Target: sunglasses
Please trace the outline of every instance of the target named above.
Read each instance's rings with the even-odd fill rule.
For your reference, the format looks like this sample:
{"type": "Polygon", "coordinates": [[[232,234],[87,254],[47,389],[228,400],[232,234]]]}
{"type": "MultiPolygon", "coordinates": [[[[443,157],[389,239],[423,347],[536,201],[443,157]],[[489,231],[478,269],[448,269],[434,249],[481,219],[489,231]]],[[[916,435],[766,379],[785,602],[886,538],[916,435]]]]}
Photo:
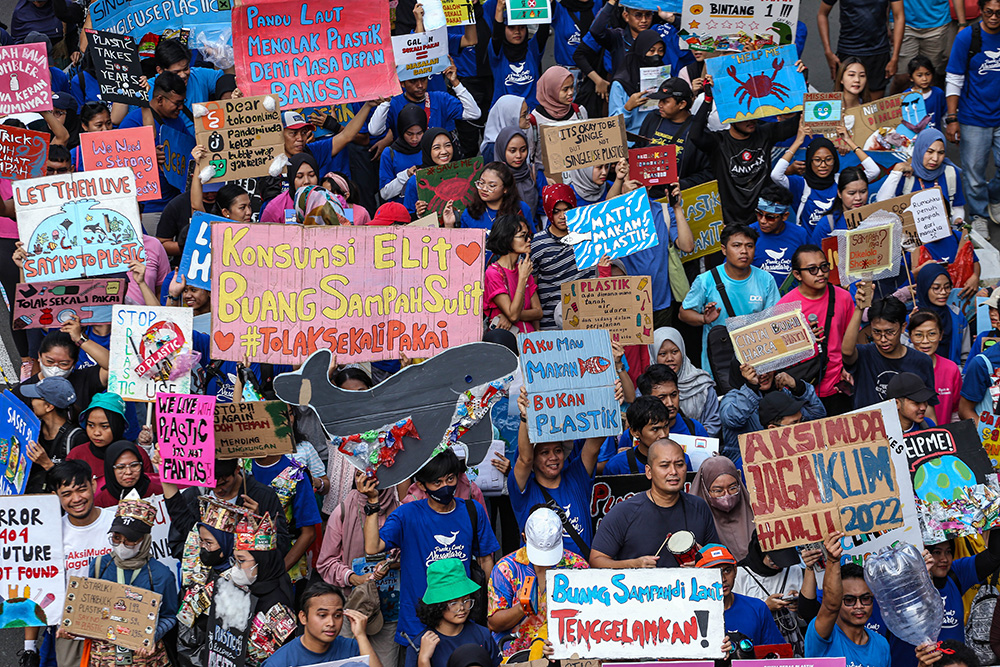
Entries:
{"type": "Polygon", "coordinates": [[[849,607],[853,607],[860,601],[862,605],[866,607],[872,605],[874,599],[873,594],[869,593],[860,596],[850,595],[843,595],[842,600],[842,605],[849,607]]]}
{"type": "Polygon", "coordinates": [[[760,217],[769,222],[775,222],[779,220],[782,216],[782,214],[767,213],[758,209],[755,214],[760,217]]]}

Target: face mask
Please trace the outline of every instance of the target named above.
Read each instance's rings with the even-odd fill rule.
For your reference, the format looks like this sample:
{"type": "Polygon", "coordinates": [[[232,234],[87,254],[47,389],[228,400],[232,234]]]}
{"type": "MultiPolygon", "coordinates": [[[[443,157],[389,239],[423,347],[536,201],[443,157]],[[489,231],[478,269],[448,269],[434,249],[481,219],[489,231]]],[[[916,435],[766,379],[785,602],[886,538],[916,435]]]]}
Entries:
{"type": "Polygon", "coordinates": [[[646,55],[648,56],[643,56],[643,67],[658,67],[662,65],[663,61],[662,57],[658,56],[650,56],[646,55]]]}
{"type": "Polygon", "coordinates": [[[225,558],[221,548],[213,551],[202,548],[200,551],[200,560],[203,565],[210,567],[214,567],[224,562],[225,558]]]}
{"type": "Polygon", "coordinates": [[[59,368],[58,366],[47,366],[43,364],[40,364],[42,377],[46,378],[53,377],[60,377],[64,378],[70,375],[73,369],[68,370],[59,368]]]}
{"type": "Polygon", "coordinates": [[[737,494],[728,495],[717,498],[713,497],[708,498],[710,505],[723,512],[729,512],[737,505],[740,499],[740,493],[735,493],[737,494]]]}
{"type": "MultiPolygon", "coordinates": [[[[256,581],[256,573],[251,575],[244,569],[237,565],[230,569],[230,579],[236,586],[247,587],[256,581]]],[[[254,567],[255,570],[256,565],[254,567]]]]}
{"type": "Polygon", "coordinates": [[[133,547],[126,546],[124,543],[116,545],[113,545],[113,552],[117,555],[120,560],[128,560],[135,557],[140,552],[140,544],[133,547]]]}
{"type": "Polygon", "coordinates": [[[429,490],[427,491],[427,495],[439,503],[447,505],[453,500],[457,485],[444,485],[433,491],[429,490]]]}

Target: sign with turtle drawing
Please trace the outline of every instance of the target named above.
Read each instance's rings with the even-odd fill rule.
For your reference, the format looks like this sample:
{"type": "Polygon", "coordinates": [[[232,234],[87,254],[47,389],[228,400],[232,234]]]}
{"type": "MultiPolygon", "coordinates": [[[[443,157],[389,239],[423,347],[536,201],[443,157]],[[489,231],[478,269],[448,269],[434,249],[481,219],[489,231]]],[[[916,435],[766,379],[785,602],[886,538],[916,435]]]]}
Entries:
{"type": "Polygon", "coordinates": [[[706,60],[708,73],[712,75],[714,84],[714,97],[721,122],[728,123],[774,116],[801,111],[803,107],[803,99],[807,89],[803,75],[796,70],[795,64],[798,59],[795,45],[760,49],[706,60]]]}
{"type": "Polygon", "coordinates": [[[145,260],[134,172],[130,169],[121,167],[19,181],[13,183],[19,237],[27,254],[23,267],[26,283],[126,273],[131,259],[145,260]]]}
{"type": "Polygon", "coordinates": [[[428,212],[436,212],[441,215],[449,201],[453,201],[456,217],[460,217],[462,212],[472,201],[475,182],[483,171],[483,158],[480,156],[442,165],[438,165],[418,170],[416,176],[418,200],[428,202],[428,212]]]}

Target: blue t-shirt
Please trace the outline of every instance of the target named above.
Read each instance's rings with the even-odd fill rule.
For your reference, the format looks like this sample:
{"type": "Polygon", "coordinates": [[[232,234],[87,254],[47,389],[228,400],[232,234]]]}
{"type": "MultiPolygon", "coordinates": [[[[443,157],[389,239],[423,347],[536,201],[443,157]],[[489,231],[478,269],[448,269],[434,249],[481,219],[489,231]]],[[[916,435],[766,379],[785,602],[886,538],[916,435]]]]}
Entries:
{"type": "Polygon", "coordinates": [[[991,34],[982,30],[982,47],[969,61],[968,57],[972,36],[972,25],[961,30],[955,38],[946,70],[948,74],[955,74],[965,77],[959,102],[958,115],[959,123],[982,127],[1000,127],[1000,104],[995,103],[1000,97],[1000,56],[992,56],[988,54],[1000,52],[1000,34],[991,34]]]}
{"type": "MultiPolygon", "coordinates": [[[[183,112],[177,119],[154,120],[155,145],[163,147],[165,155],[165,164],[159,165],[161,189],[165,197],[158,201],[162,203],[161,209],[174,196],[187,188],[187,176],[188,164],[191,159],[191,152],[195,145],[194,130],[185,124],[183,112]]],[[[143,123],[141,109],[136,107],[125,116],[118,128],[142,127],[143,123]]]]}
{"type": "Polygon", "coordinates": [[[755,222],[750,226],[760,234],[755,246],[753,265],[772,275],[777,286],[782,285],[792,271],[792,257],[799,246],[807,244],[809,235],[807,231],[795,223],[786,221],[781,232],[774,234],[765,234],[760,231],[759,223],[755,222]]]}
{"type": "Polygon", "coordinates": [[[814,189],[807,185],[804,177],[792,174],[787,176],[788,182],[788,189],[792,192],[795,220],[799,226],[811,233],[820,219],[830,211],[837,196],[838,192],[836,183],[825,189],[814,189]]]}
{"type": "MultiPolygon", "coordinates": [[[[190,70],[186,83],[185,107],[190,110],[193,104],[199,104],[209,101],[214,94],[218,80],[226,73],[222,70],[195,66],[190,68],[190,70]]],[[[180,117],[190,134],[195,135],[195,130],[193,120],[187,113],[181,112],[180,117]]],[[[149,81],[150,100],[151,100],[155,84],[155,77],[149,81]]]]}
{"type": "MultiPolygon", "coordinates": [[[[385,149],[380,156],[379,175],[379,187],[380,191],[387,184],[396,178],[397,174],[408,169],[412,166],[420,167],[422,160],[422,155],[420,151],[410,155],[399,153],[390,146],[385,149]]],[[[389,200],[402,203],[402,197],[398,196],[389,200]]]]}
{"type": "Polygon", "coordinates": [[[69,88],[70,92],[76,100],[78,107],[77,112],[86,102],[95,101],[103,101],[100,97],[100,88],[99,84],[94,76],[88,72],[81,70],[69,80],[69,88]]]}
{"type": "Polygon", "coordinates": [[[670,222],[669,227],[664,216],[664,207],[653,201],[651,209],[657,237],[661,242],[657,245],[621,258],[620,259],[628,275],[639,276],[651,276],[650,286],[654,311],[664,310],[672,306],[672,294],[670,286],[668,267],[669,256],[663,240],[668,239],[670,244],[676,243],[677,235],[677,226],[673,209],[668,206],[670,222]]]}
{"type": "Polygon", "coordinates": [[[890,663],[890,648],[887,640],[875,631],[866,628],[868,640],[864,645],[858,645],[849,639],[840,627],[835,624],[829,638],[825,639],[819,636],[815,628],[816,619],[812,620],[807,629],[804,642],[805,657],[846,657],[846,664],[850,667],[888,667],[890,663]]]}
{"type": "Polygon", "coordinates": [[[449,53],[456,68],[458,77],[463,80],[467,77],[478,77],[476,46],[461,47],[461,41],[465,32],[465,26],[452,26],[448,28],[448,43],[449,53]]]}
{"type": "MultiPolygon", "coordinates": [[[[571,12],[560,3],[552,3],[552,27],[554,35],[554,56],[556,64],[569,68],[575,68],[576,66],[573,56],[575,49],[579,45],[581,36],[579,28],[574,20],[574,16],[579,20],[580,12],[571,12]]],[[[600,0],[596,1],[592,11],[596,14],[599,8],[600,0]]]]}
{"type": "MultiPolygon", "coordinates": [[[[593,475],[588,472],[581,458],[576,458],[563,468],[558,488],[546,488],[547,492],[565,512],[570,522],[586,545],[590,545],[593,538],[592,522],[590,516],[590,502],[593,480],[593,475]]],[[[523,491],[519,490],[513,467],[508,476],[508,488],[512,507],[518,522],[519,530],[523,531],[528,516],[533,506],[547,502],[535,477],[534,470],[530,474],[523,491]]],[[[572,537],[564,531],[563,536],[564,549],[583,555],[580,548],[572,537]]]]}
{"type": "Polygon", "coordinates": [[[932,119],[932,126],[943,132],[945,128],[944,118],[946,114],[947,105],[945,93],[938,87],[932,86],[924,97],[925,109],[932,119]]]}
{"type": "Polygon", "coordinates": [[[431,562],[447,558],[458,558],[465,564],[466,575],[470,574],[470,558],[488,556],[500,548],[485,510],[480,504],[472,500],[477,514],[479,552],[472,554],[473,532],[466,501],[456,498],[455,509],[443,515],[431,509],[426,499],[403,504],[389,515],[379,534],[388,549],[399,547],[401,551],[401,571],[409,574],[401,578],[400,612],[394,641],[401,645],[409,645],[401,633],[405,632],[414,640],[424,632],[424,625],[416,618],[416,605],[426,590],[426,578],[424,573],[431,562]]]}
{"type": "Polygon", "coordinates": [[[894,196],[899,196],[932,188],[936,186],[940,187],[942,195],[952,208],[966,205],[961,180],[961,169],[952,164],[946,164],[940,176],[933,181],[925,181],[915,176],[900,178],[894,196]],[[951,179],[954,184],[954,192],[949,190],[948,170],[954,170],[951,179]]]}
{"type": "Polygon", "coordinates": [[[494,92],[491,105],[496,104],[497,100],[504,95],[514,95],[524,98],[530,110],[537,106],[536,95],[536,84],[541,72],[541,58],[537,38],[531,37],[528,43],[528,50],[525,59],[511,64],[502,47],[498,54],[490,44],[488,48],[490,67],[494,75],[494,92]]]}
{"type": "Polygon", "coordinates": [[[727,633],[738,632],[747,636],[754,645],[770,645],[786,643],[776,625],[770,610],[762,600],[733,593],[734,599],[732,606],[724,611],[725,629],[727,633]]]}
{"type": "MultiPolygon", "coordinates": [[[[454,651],[461,646],[468,644],[476,644],[483,647],[492,659],[492,664],[480,667],[499,667],[502,658],[500,649],[491,632],[486,628],[468,620],[463,626],[459,634],[453,637],[436,632],[440,639],[430,659],[430,667],[447,667],[449,659],[454,651]]],[[[412,647],[407,646],[404,667],[416,667],[418,654],[412,647]]],[[[419,650],[422,634],[410,637],[419,650]]]]}
{"type": "Polygon", "coordinates": [[[821,247],[823,239],[828,238],[833,230],[847,230],[846,220],[842,211],[838,210],[820,218],[816,223],[812,232],[810,242],[821,247]]]}
{"type": "Polygon", "coordinates": [[[920,30],[924,30],[947,25],[951,20],[949,0],[904,0],[904,13],[906,25],[920,30]]]}
{"type": "MultiPolygon", "coordinates": [[[[304,667],[359,656],[360,652],[357,640],[339,636],[334,639],[326,651],[322,653],[316,653],[309,650],[304,647],[300,638],[295,638],[289,643],[277,649],[274,654],[263,663],[263,667],[304,667]]],[[[349,622],[345,617],[344,624],[349,622]]]]}
{"type": "MultiPolygon", "coordinates": [[[[430,115],[426,127],[440,127],[450,132],[455,129],[455,121],[462,118],[463,112],[463,105],[457,98],[447,92],[431,91],[427,93],[430,103],[430,115]]],[[[392,130],[395,136],[398,115],[407,104],[415,104],[423,107],[425,103],[413,102],[405,97],[405,93],[390,98],[389,107],[386,119],[386,127],[392,130]]]]}
{"type": "MultiPolygon", "coordinates": [[[[482,216],[478,218],[473,217],[467,207],[463,212],[456,227],[463,228],[485,229],[487,240],[498,213],[487,206],[482,216]]],[[[527,204],[522,201],[520,204],[520,210],[525,219],[530,224],[533,219],[532,213],[527,204]]],[[[409,192],[410,183],[414,181],[413,180],[412,177],[407,186],[409,192]]],[[[414,183],[413,187],[415,192],[416,187],[414,183]]]]}
{"type": "Polygon", "coordinates": [[[966,363],[962,385],[961,396],[975,404],[982,400],[993,384],[993,376],[1000,368],[1000,345],[992,345],[980,353],[988,359],[991,370],[980,355],[970,356],[966,363]]]}
{"type": "MultiPolygon", "coordinates": [[[[296,482],[292,503],[291,520],[289,524],[289,529],[297,529],[322,523],[322,518],[319,511],[313,489],[308,476],[296,482]]],[[[273,480],[277,477],[287,468],[293,465],[292,461],[283,454],[277,462],[269,466],[262,466],[257,459],[253,459],[251,465],[252,476],[261,483],[270,486],[273,480]]],[[[279,499],[283,501],[282,494],[278,492],[279,499]]]]}
{"type": "Polygon", "coordinates": [[[349,153],[346,147],[335,155],[332,155],[332,148],[333,138],[331,137],[311,142],[306,145],[306,150],[315,158],[320,169],[317,175],[321,178],[326,174],[330,172],[338,172],[350,177],[350,173],[349,153]]]}

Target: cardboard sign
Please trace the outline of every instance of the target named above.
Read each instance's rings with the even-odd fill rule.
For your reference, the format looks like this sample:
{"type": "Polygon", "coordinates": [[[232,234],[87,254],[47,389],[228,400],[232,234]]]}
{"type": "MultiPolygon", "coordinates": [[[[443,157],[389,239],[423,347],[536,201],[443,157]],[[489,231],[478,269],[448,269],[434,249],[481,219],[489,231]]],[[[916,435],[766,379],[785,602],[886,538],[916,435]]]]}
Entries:
{"type": "Polygon", "coordinates": [[[890,269],[893,264],[892,240],[893,236],[893,224],[887,224],[849,230],[846,233],[845,246],[847,253],[840,271],[849,281],[853,282],[852,278],[871,274],[890,269]]]}
{"type": "Polygon", "coordinates": [[[521,368],[528,394],[528,431],[531,442],[536,443],[620,435],[622,431],[621,410],[615,395],[614,383],[617,377],[610,338],[605,330],[538,332],[517,335],[521,368]]]}
{"type": "Polygon", "coordinates": [[[629,150],[629,179],[641,181],[645,186],[657,186],[678,182],[679,175],[677,170],[676,157],[676,146],[672,144],[664,146],[659,146],[629,150]]]}
{"type": "Polygon", "coordinates": [[[290,454],[295,451],[291,425],[288,419],[287,408],[282,401],[253,401],[237,403],[221,404],[215,406],[215,427],[216,457],[220,459],[253,458],[282,454],[290,454]]]}
{"type": "Polygon", "coordinates": [[[0,425],[0,496],[5,496],[23,494],[32,463],[27,454],[29,442],[38,441],[41,427],[40,422],[29,406],[19,399],[10,390],[5,390],[0,398],[0,409],[4,418],[0,425]]]}
{"type": "Polygon", "coordinates": [[[211,232],[210,223],[215,222],[231,222],[227,218],[211,215],[198,211],[193,211],[187,236],[178,271],[187,281],[187,285],[207,290],[211,290],[211,232]]]}
{"type": "Polygon", "coordinates": [[[695,246],[692,252],[688,253],[681,251],[681,258],[684,263],[721,251],[720,235],[724,224],[723,215],[717,181],[711,181],[682,191],[681,195],[685,206],[685,215],[694,237],[695,246]]]}
{"type": "Polygon", "coordinates": [[[610,118],[602,118],[571,122],[563,122],[540,126],[541,152],[545,172],[550,175],[603,164],[609,164],[628,157],[628,152],[624,119],[621,114],[610,118]]]}
{"type": "Polygon", "coordinates": [[[210,487],[215,485],[215,459],[214,424],[215,396],[164,394],[157,393],[156,398],[156,437],[162,461],[159,472],[162,480],[183,487],[193,486],[210,487]]]}
{"type": "Polygon", "coordinates": [[[213,2],[185,2],[178,0],[95,0],[88,8],[89,15],[95,28],[119,34],[130,34],[138,43],[148,33],[161,35],[168,31],[197,31],[199,43],[209,44],[221,41],[227,45],[232,41],[228,36],[231,21],[229,3],[224,0],[213,2]]]}
{"type": "Polygon", "coordinates": [[[815,338],[801,309],[801,303],[792,302],[797,306],[788,310],[787,304],[781,304],[752,315],[730,318],[725,322],[739,364],[751,364],[759,374],[785,367],[816,355],[815,338]]]}
{"type": "Polygon", "coordinates": [[[457,218],[473,200],[476,180],[482,175],[484,165],[482,156],[478,156],[459,161],[418,169],[415,175],[418,200],[428,202],[428,211],[440,214],[451,200],[457,218]]]}
{"type": "Polygon", "coordinates": [[[213,316],[212,359],[239,361],[246,355],[261,363],[300,363],[317,349],[332,348],[341,363],[399,358],[401,352],[414,357],[429,357],[448,347],[482,339],[483,230],[413,228],[407,227],[329,227],[226,222],[212,224],[212,308],[213,316]],[[254,274],[267,276],[268,280],[252,280],[254,274]]]}
{"type": "Polygon", "coordinates": [[[127,289],[127,280],[120,278],[110,279],[93,279],[73,281],[18,283],[14,295],[14,330],[58,327],[75,316],[85,325],[110,323],[112,319],[112,306],[124,303],[127,289]]]}
{"type": "Polygon", "coordinates": [[[157,160],[154,128],[150,126],[139,127],[99,132],[86,132],[80,134],[80,149],[85,169],[89,171],[102,169],[125,168],[131,169],[135,176],[136,193],[139,201],[150,201],[162,198],[157,160]]]}
{"type": "Polygon", "coordinates": [[[144,261],[145,255],[134,174],[131,169],[123,168],[68,174],[14,182],[13,186],[19,236],[28,255],[23,268],[27,283],[123,273],[128,271],[128,262],[133,259],[144,261]]]}
{"type": "Polygon", "coordinates": [[[64,614],[61,627],[75,635],[108,641],[132,650],[151,649],[155,644],[155,633],[162,596],[158,593],[133,586],[96,578],[71,576],[66,592],[64,614]]]}
{"type": "Polygon", "coordinates": [[[440,226],[438,214],[439,213],[433,212],[432,213],[407,224],[407,226],[416,227],[432,227],[436,228],[440,226]]]}
{"type": "Polygon", "coordinates": [[[0,46],[0,60],[3,64],[0,74],[0,117],[15,114],[53,109],[51,98],[51,74],[49,69],[47,49],[42,43],[0,46]]]}
{"type": "Polygon", "coordinates": [[[88,49],[92,51],[94,62],[94,69],[99,87],[99,99],[107,103],[116,102],[144,107],[148,105],[149,94],[142,88],[140,80],[143,76],[139,53],[135,41],[130,35],[119,34],[103,31],[87,30],[88,49]]]}
{"type": "Polygon", "coordinates": [[[175,371],[174,366],[180,356],[189,354],[192,343],[193,309],[180,307],[154,307],[123,305],[113,307],[111,339],[109,343],[110,361],[108,390],[118,394],[128,401],[153,402],[157,393],[178,394],[190,394],[190,372],[175,371]]]}
{"type": "Polygon", "coordinates": [[[553,659],[564,659],[580,653],[597,659],[662,658],[721,658],[725,630],[721,576],[718,570],[687,568],[656,568],[645,570],[612,570],[608,569],[550,570],[545,574],[548,597],[548,637],[554,648],[553,659]]]}
{"type": "Polygon", "coordinates": [[[197,143],[208,148],[209,153],[198,165],[199,169],[209,166],[215,168],[210,182],[225,182],[237,179],[268,175],[268,170],[275,158],[284,153],[283,127],[281,120],[281,110],[276,97],[266,95],[259,97],[237,98],[203,103],[208,112],[194,119],[197,143]]]}
{"type": "Polygon", "coordinates": [[[883,411],[875,409],[740,435],[739,439],[759,540],[764,551],[821,541],[832,532],[839,531],[848,536],[892,529],[903,526],[900,487],[892,461],[892,449],[885,426],[883,411]]]}
{"type": "Polygon", "coordinates": [[[450,64],[448,49],[448,39],[447,26],[432,31],[402,35],[393,35],[392,41],[397,77],[401,82],[421,77],[426,77],[442,73],[450,64]]]}
{"type": "Polygon", "coordinates": [[[867,218],[877,211],[884,210],[900,216],[902,220],[902,241],[904,250],[913,250],[921,244],[913,214],[911,199],[916,193],[910,193],[901,196],[879,202],[875,202],[861,207],[843,212],[848,229],[854,229],[867,218]]]}
{"type": "Polygon", "coordinates": [[[365,101],[399,94],[400,90],[391,49],[388,0],[346,3],[341,6],[310,5],[286,0],[235,0],[232,15],[232,35],[239,88],[247,95],[276,95],[283,106],[308,106],[332,101],[345,103],[365,101]]]}
{"type": "Polygon", "coordinates": [[[843,93],[808,93],[804,94],[803,107],[803,123],[811,134],[822,134],[836,131],[843,122],[844,110],[844,104],[843,93]]]}
{"type": "Polygon", "coordinates": [[[6,125],[0,125],[0,178],[15,180],[24,180],[44,176],[50,138],[49,134],[6,125]]]}
{"type": "Polygon", "coordinates": [[[620,276],[609,278],[587,279],[563,283],[561,289],[563,308],[563,328],[567,330],[608,330],[612,340],[624,345],[652,344],[652,310],[650,280],[648,276],[620,276]]]}
{"type": "Polygon", "coordinates": [[[552,9],[550,0],[510,0],[506,5],[506,26],[548,24],[552,22],[552,9]]]}
{"type": "Polygon", "coordinates": [[[574,208],[566,212],[566,223],[570,233],[575,233],[577,241],[572,242],[577,268],[586,269],[596,266],[602,257],[606,255],[611,259],[623,257],[656,246],[659,242],[646,189],[642,188],[623,195],[588,206],[574,208]]]}
{"type": "Polygon", "coordinates": [[[883,98],[861,106],[848,109],[845,113],[845,124],[848,130],[852,132],[855,143],[866,151],[886,151],[911,150],[915,132],[904,124],[904,121],[915,128],[927,114],[925,102],[921,94],[913,91],[901,94],[883,98]]]}
{"type": "Polygon", "coordinates": [[[807,90],[803,74],[797,72],[795,66],[798,57],[795,45],[760,49],[706,60],[707,72],[713,76],[715,102],[721,122],[726,123],[756,119],[801,111],[803,107],[803,98],[807,90]]]}
{"type": "Polygon", "coordinates": [[[0,587],[6,598],[0,606],[0,627],[43,627],[60,623],[66,589],[62,531],[62,518],[59,500],[53,493],[48,495],[0,496],[0,533],[2,537],[4,558],[0,570],[0,587]]]}
{"type": "Polygon", "coordinates": [[[719,2],[707,2],[703,0],[683,0],[679,31],[682,47],[704,51],[750,51],[778,44],[793,44],[798,20],[799,0],[735,0],[719,2]]]}
{"type": "Polygon", "coordinates": [[[0,390],[8,387],[12,387],[20,383],[21,358],[14,340],[11,325],[12,317],[4,299],[0,299],[0,390]]]}

